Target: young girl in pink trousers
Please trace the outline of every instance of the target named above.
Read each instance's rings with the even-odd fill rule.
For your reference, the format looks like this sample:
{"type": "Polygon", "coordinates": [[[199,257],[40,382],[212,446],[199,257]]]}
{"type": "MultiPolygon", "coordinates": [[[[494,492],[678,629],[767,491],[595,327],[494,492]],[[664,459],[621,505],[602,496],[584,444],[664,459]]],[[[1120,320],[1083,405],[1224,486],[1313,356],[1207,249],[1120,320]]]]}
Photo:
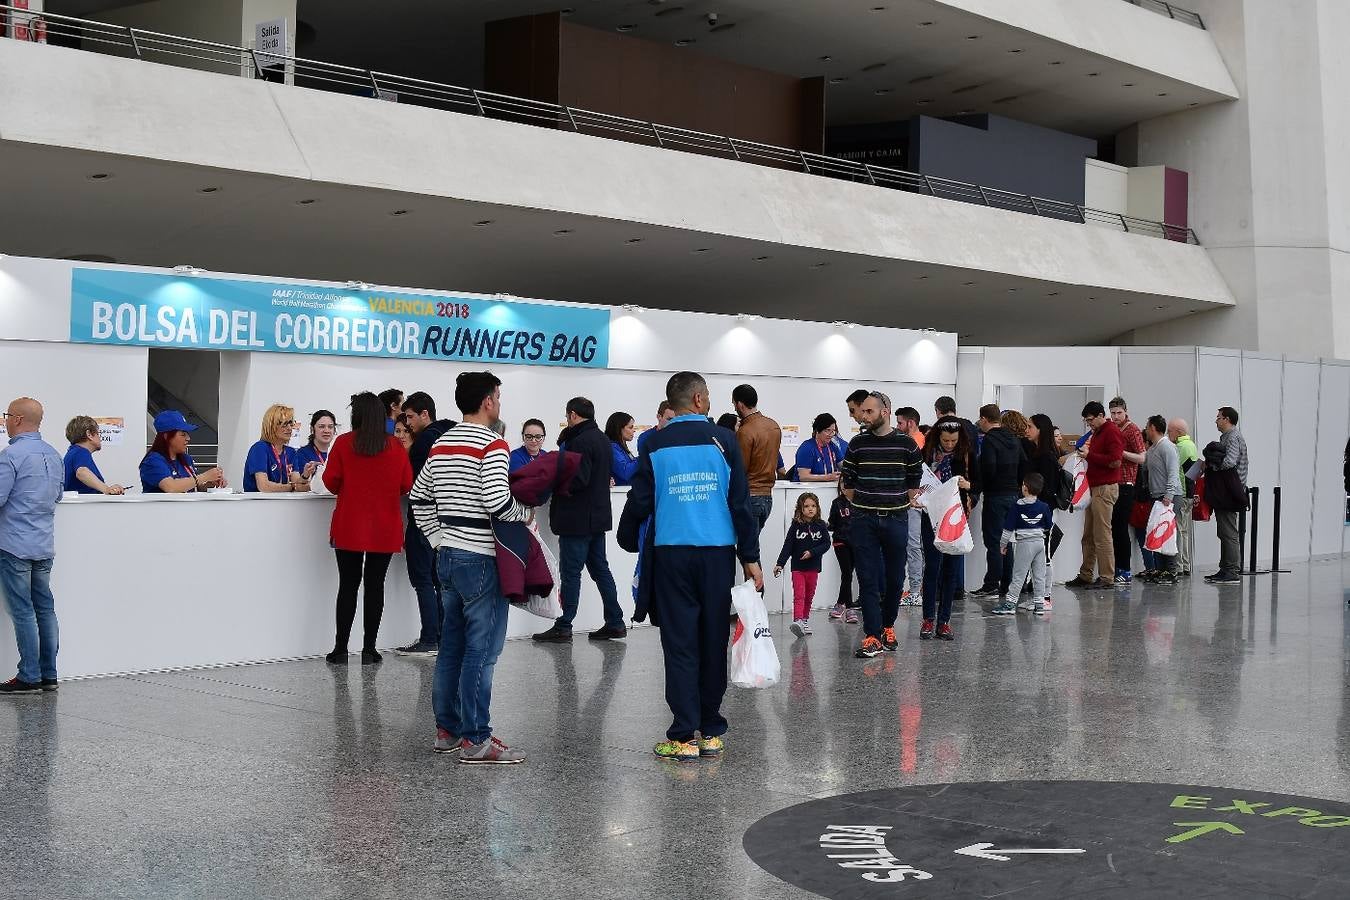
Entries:
{"type": "Polygon", "coordinates": [[[829,530],[821,516],[819,500],[815,494],[807,492],[799,495],[794,514],[774,571],[775,577],[780,575],[784,566],[790,558],[794,601],[794,618],[791,630],[799,638],[811,633],[809,617],[824,554],[829,551],[831,544],[829,530]]]}

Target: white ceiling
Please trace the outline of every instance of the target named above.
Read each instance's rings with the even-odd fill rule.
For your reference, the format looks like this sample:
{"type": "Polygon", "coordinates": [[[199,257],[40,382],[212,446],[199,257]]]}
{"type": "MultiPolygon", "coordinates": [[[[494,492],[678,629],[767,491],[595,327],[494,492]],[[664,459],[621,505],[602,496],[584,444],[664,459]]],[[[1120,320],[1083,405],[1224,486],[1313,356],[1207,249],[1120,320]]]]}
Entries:
{"type": "MultiPolygon", "coordinates": [[[[494,0],[382,0],[376,7],[365,0],[298,0],[298,18],[314,28],[314,44],[300,47],[301,56],[474,87],[482,85],[483,27],[487,21],[570,8],[570,21],[603,29],[632,26],[631,36],[664,42],[693,41],[686,49],[789,75],[843,80],[827,87],[827,116],[830,124],[903,120],[919,113],[943,117],[969,111],[994,113],[1091,137],[1109,136],[1138,121],[1225,99],[1217,94],[926,0],[494,0]],[[720,30],[712,31],[706,18],[716,11],[720,30]]],[[[48,11],[96,17],[101,10],[126,4],[112,0],[47,0],[48,11]]],[[[1168,27],[1191,28],[1177,21],[1168,27]]]]}
{"type": "Polygon", "coordinates": [[[793,319],[932,328],[958,333],[963,343],[1001,345],[1101,344],[1126,331],[1198,311],[1203,304],[937,266],[822,251],[603,219],[331,185],[26,145],[0,144],[0,195],[17,215],[0,217],[0,252],[46,257],[97,256],[121,263],[164,266],[191,264],[211,270],[489,293],[655,308],[756,314],[793,319]]]}

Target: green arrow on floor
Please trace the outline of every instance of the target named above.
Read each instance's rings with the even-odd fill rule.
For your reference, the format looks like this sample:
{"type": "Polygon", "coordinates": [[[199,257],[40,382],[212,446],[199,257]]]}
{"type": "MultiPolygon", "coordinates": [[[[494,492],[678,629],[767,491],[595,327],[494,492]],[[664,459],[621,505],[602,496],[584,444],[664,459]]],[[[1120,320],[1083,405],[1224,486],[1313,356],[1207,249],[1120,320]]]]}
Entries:
{"type": "Polygon", "coordinates": [[[1167,843],[1181,843],[1215,831],[1225,831],[1231,834],[1238,835],[1244,834],[1243,830],[1230,823],[1222,821],[1210,821],[1206,822],[1175,822],[1173,826],[1190,828],[1190,830],[1166,839],[1167,843]]]}

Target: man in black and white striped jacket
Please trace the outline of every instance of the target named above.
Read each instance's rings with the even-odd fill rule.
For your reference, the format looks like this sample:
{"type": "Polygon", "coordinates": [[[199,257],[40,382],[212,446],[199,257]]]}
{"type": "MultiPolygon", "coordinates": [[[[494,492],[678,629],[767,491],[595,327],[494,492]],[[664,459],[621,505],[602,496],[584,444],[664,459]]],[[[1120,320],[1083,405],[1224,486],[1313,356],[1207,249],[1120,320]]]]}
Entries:
{"type": "Polygon", "coordinates": [[[508,474],[509,447],[491,427],[500,419],[500,380],[489,372],[464,372],[456,380],[455,399],[464,421],[446,431],[434,444],[410,494],[412,515],[435,551],[444,607],[441,642],[433,684],[433,705],[437,728],[434,751],[459,754],[461,764],[509,764],[523,762],[526,756],[491,735],[490,710],[492,670],[504,644],[509,605],[500,588],[491,520],[525,521],[530,511],[511,496],[508,474]]]}

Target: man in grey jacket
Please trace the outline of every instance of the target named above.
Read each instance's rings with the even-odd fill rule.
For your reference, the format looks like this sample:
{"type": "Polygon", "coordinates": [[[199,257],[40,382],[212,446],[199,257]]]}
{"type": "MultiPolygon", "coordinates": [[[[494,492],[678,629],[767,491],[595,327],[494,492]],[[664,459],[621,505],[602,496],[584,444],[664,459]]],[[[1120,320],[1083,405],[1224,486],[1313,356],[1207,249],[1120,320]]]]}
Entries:
{"type": "MultiPolygon", "coordinates": [[[[1238,510],[1215,510],[1214,514],[1221,547],[1219,571],[1203,579],[1208,583],[1215,584],[1240,584],[1241,560],[1238,527],[1238,510]]],[[[1226,406],[1218,409],[1215,420],[1216,427],[1221,433],[1219,444],[1225,453],[1219,470],[1235,470],[1239,481],[1245,491],[1248,475],[1248,454],[1245,439],[1238,430],[1239,413],[1233,408],[1226,406]]]]}
{"type": "MultiPolygon", "coordinates": [[[[1147,420],[1144,435],[1148,447],[1145,457],[1145,467],[1149,497],[1177,511],[1184,495],[1181,483],[1177,449],[1168,437],[1166,420],[1161,415],[1152,415],[1147,420]]],[[[1177,556],[1154,552],[1156,574],[1150,580],[1160,584],[1175,584],[1177,556]]]]}

